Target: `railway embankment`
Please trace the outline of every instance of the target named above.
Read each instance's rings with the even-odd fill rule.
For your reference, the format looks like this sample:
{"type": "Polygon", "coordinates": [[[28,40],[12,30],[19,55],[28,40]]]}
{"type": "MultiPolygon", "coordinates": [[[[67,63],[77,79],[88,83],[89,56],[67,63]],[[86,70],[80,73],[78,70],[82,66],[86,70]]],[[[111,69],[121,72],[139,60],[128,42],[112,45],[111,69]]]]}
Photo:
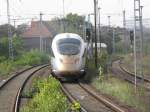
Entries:
{"type": "Polygon", "coordinates": [[[23,54],[19,56],[15,59],[13,60],[9,60],[5,58],[5,59],[0,61],[0,82],[3,81],[11,75],[19,72],[23,70],[32,66],[39,65],[43,63],[48,63],[49,61],[48,56],[44,55],[46,54],[41,53],[37,50],[31,50],[30,52],[26,52],[23,54]]]}
{"type": "MultiPolygon", "coordinates": [[[[103,72],[102,74],[97,70],[93,70],[97,72],[93,73],[95,72],[92,72],[94,67],[91,67],[92,65],[90,62],[90,68],[92,68],[93,69],[89,69],[88,76],[86,76],[86,81],[88,79],[90,80],[85,82],[89,84],[93,87],[100,93],[104,95],[108,98],[120,105],[127,108],[129,112],[130,111],[133,112],[137,111],[148,112],[149,110],[149,101],[147,100],[149,95],[149,93],[145,91],[145,89],[138,87],[136,93],[135,92],[134,85],[123,79],[115,76],[117,76],[117,73],[113,75],[111,69],[107,72],[109,73],[104,73],[103,69],[101,72],[103,72]],[[91,78],[87,78],[88,77],[93,77],[91,78]]],[[[120,72],[118,72],[120,75],[124,75],[125,78],[125,75],[120,72]]],[[[113,67],[109,67],[111,68],[113,67]]]]}

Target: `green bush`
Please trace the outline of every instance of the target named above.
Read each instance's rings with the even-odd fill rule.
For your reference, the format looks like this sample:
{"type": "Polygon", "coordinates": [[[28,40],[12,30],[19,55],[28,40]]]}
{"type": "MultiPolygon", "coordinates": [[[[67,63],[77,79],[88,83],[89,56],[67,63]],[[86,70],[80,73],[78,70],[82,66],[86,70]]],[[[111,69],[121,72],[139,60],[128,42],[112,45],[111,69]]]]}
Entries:
{"type": "Polygon", "coordinates": [[[145,55],[146,55],[150,54],[150,47],[149,43],[145,43],[144,46],[144,51],[145,55]]]}
{"type": "MultiPolygon", "coordinates": [[[[16,56],[20,55],[23,51],[23,42],[21,38],[19,37],[13,37],[13,48],[14,56],[16,56]]],[[[6,37],[2,37],[4,38],[0,38],[0,54],[1,52],[0,56],[3,56],[7,58],[9,57],[9,55],[8,50],[9,52],[8,45],[8,38],[6,37]]]]}
{"type": "Polygon", "coordinates": [[[48,57],[46,54],[42,53],[37,50],[31,50],[31,51],[26,53],[22,55],[18,61],[15,63],[18,65],[32,65],[30,66],[35,65],[36,65],[44,63],[48,63],[49,58],[48,57]]]}
{"type": "Polygon", "coordinates": [[[119,42],[115,44],[115,53],[122,54],[124,50],[123,51],[124,47],[123,44],[124,46],[123,42],[119,42]]]}
{"type": "Polygon", "coordinates": [[[108,55],[107,52],[103,52],[100,57],[100,66],[104,68],[104,67],[107,63],[108,59],[108,55]]]}
{"type": "Polygon", "coordinates": [[[7,58],[4,56],[0,56],[0,62],[2,62],[6,60],[7,58]]]}
{"type": "Polygon", "coordinates": [[[65,96],[61,93],[63,92],[61,91],[59,82],[51,76],[49,78],[45,79],[36,80],[36,83],[33,85],[36,85],[35,88],[38,88],[39,91],[27,105],[21,109],[21,112],[65,112],[68,108],[67,100],[65,96]]]}
{"type": "Polygon", "coordinates": [[[73,102],[71,106],[71,110],[74,112],[81,112],[81,106],[79,102],[73,102]]]}
{"type": "Polygon", "coordinates": [[[23,42],[21,38],[19,37],[14,36],[13,39],[13,50],[15,58],[13,61],[8,59],[9,57],[8,50],[9,52],[8,47],[8,39],[9,38],[5,37],[0,38],[0,75],[5,75],[11,72],[16,69],[20,68],[24,66],[30,66],[46,63],[48,63],[48,59],[49,60],[47,55],[38,51],[39,50],[32,50],[29,52],[24,52],[23,49],[23,42]]]}
{"type": "Polygon", "coordinates": [[[0,65],[0,75],[4,75],[9,73],[9,72],[14,70],[15,69],[14,62],[9,60],[10,61],[6,60],[8,61],[1,62],[0,65]]]}
{"type": "Polygon", "coordinates": [[[21,68],[26,66],[30,66],[46,63],[48,63],[49,59],[47,55],[38,51],[39,50],[30,50],[32,51],[23,54],[23,55],[16,59],[12,61],[13,60],[8,60],[5,56],[1,56],[0,59],[0,75],[5,75],[15,70],[16,69],[21,68]]]}

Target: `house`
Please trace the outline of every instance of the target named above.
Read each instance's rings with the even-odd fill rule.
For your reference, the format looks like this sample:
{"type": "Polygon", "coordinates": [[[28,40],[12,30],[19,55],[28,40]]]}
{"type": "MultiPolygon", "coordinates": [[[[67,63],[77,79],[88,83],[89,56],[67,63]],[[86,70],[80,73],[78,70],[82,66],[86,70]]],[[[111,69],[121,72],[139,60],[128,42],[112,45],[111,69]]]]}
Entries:
{"type": "Polygon", "coordinates": [[[24,45],[25,49],[28,51],[32,49],[37,49],[41,50],[45,52],[50,52],[50,50],[52,39],[53,37],[51,33],[46,26],[42,23],[39,22],[41,21],[32,21],[31,24],[31,26],[25,31],[21,34],[22,39],[23,37],[24,45]]]}

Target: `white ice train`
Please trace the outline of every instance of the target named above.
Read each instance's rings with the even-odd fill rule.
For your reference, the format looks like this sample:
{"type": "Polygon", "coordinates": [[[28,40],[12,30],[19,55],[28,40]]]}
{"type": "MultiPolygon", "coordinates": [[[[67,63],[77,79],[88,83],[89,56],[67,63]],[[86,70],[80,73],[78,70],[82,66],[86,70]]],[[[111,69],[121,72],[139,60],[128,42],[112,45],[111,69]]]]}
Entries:
{"type": "Polygon", "coordinates": [[[71,78],[75,79],[79,78],[85,74],[85,68],[84,70],[85,64],[85,56],[84,58],[85,46],[84,41],[79,35],[71,33],[62,33],[55,36],[52,42],[52,47],[53,57],[51,57],[51,59],[52,73],[58,77],[59,78],[71,78]]]}

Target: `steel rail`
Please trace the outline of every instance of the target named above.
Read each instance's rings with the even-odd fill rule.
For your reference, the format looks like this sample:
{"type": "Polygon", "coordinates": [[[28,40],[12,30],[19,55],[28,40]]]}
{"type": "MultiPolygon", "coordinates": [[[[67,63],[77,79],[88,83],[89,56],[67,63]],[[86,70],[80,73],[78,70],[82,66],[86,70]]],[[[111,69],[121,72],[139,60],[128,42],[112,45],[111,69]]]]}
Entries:
{"type": "Polygon", "coordinates": [[[101,95],[101,96],[96,94],[92,91],[90,91],[86,86],[85,88],[84,84],[80,83],[78,84],[87,92],[92,96],[98,100],[103,103],[108,107],[115,111],[116,112],[125,112],[125,109],[122,108],[116,104],[112,102],[108,99],[101,95]]]}
{"type": "MultiPolygon", "coordinates": [[[[77,102],[77,101],[73,96],[72,94],[71,96],[71,94],[63,84],[64,83],[60,83],[61,88],[63,92],[71,103],[77,102]]],[[[89,112],[84,108],[81,104],[81,111],[84,112],[89,112]]]]}
{"type": "MultiPolygon", "coordinates": [[[[119,64],[119,65],[122,70],[123,71],[129,74],[130,75],[135,77],[134,73],[130,72],[121,65],[122,63],[120,59],[119,64]]],[[[149,83],[150,83],[150,79],[144,77],[144,81],[145,81],[149,83]]],[[[142,79],[142,77],[137,75],[136,77],[139,79],[142,79]]]]}
{"type": "MultiPolygon", "coordinates": [[[[114,67],[112,68],[114,69],[112,69],[115,74],[118,73],[118,69],[122,74],[126,74],[124,75],[119,75],[126,81],[127,81],[132,84],[135,84],[134,79],[135,76],[134,73],[132,73],[130,72],[121,65],[122,63],[121,64],[121,59],[119,59],[115,61],[118,61],[116,66],[114,67]],[[116,67],[117,66],[119,67],[116,67]]],[[[148,86],[147,87],[147,83],[149,85],[150,83],[149,79],[145,78],[144,79],[144,83],[143,84],[141,83],[137,83],[137,86],[143,86],[146,90],[150,90],[150,86],[148,86]]],[[[140,80],[143,78],[139,76],[136,76],[138,82],[139,80],[139,82],[143,80],[140,80]]]]}
{"type": "Polygon", "coordinates": [[[45,65],[43,65],[43,66],[36,70],[27,77],[19,89],[17,95],[16,96],[16,100],[15,100],[13,112],[18,112],[19,110],[20,100],[20,96],[23,90],[23,89],[30,78],[32,76],[37,72],[43,68],[47,67],[49,65],[47,64],[45,65]]]}
{"type": "MultiPolygon", "coordinates": [[[[101,97],[95,94],[91,91],[89,90],[85,87],[84,86],[82,83],[78,83],[79,86],[86,92],[87,92],[88,95],[94,98],[99,102],[103,104],[107,107],[116,112],[126,112],[125,109],[122,108],[116,104],[111,103],[113,102],[107,101],[109,100],[103,97],[99,98],[101,97]]],[[[70,93],[68,89],[67,91],[67,88],[62,84],[64,83],[61,83],[61,87],[63,91],[69,99],[71,102],[77,101],[77,100],[71,93],[71,91],[70,93]]],[[[83,106],[85,105],[81,105],[85,111],[84,112],[86,111],[87,112],[89,111],[83,106]]]]}
{"type": "Polygon", "coordinates": [[[4,85],[5,86],[8,82],[16,77],[22,73],[35,67],[37,66],[33,66],[31,67],[30,67],[21,71],[17,73],[12,75],[0,83],[0,89],[1,91],[1,87],[2,89],[4,85]]]}
{"type": "MultiPolygon", "coordinates": [[[[12,83],[12,85],[14,80],[15,82],[15,78],[17,80],[16,78],[21,77],[21,75],[22,75],[29,71],[29,72],[28,76],[24,77],[25,79],[21,84],[20,82],[21,86],[22,87],[17,88],[16,86],[16,91],[17,89],[16,94],[17,92],[16,96],[16,97],[13,98],[15,100],[13,101],[12,102],[9,108],[11,109],[7,109],[12,112],[17,112],[18,110],[19,100],[20,94],[25,84],[26,82],[27,84],[27,80],[36,72],[45,67],[49,65],[47,64],[43,65],[39,65],[28,68],[22,71],[15,74],[14,74],[8,78],[0,84],[0,94],[9,93],[9,91],[6,92],[5,88],[10,88],[8,87],[12,86],[7,84],[12,83]]],[[[15,93],[13,93],[13,96],[15,96],[15,93]]],[[[2,109],[1,107],[2,111],[4,111],[3,109],[2,109]]],[[[4,99],[6,97],[5,95],[4,99]]],[[[12,99],[12,96],[10,98],[12,99]]],[[[5,110],[5,112],[6,111],[8,110],[5,110]]],[[[2,101],[1,103],[3,103],[2,101]]],[[[19,82],[18,83],[19,85],[19,82]]]]}

